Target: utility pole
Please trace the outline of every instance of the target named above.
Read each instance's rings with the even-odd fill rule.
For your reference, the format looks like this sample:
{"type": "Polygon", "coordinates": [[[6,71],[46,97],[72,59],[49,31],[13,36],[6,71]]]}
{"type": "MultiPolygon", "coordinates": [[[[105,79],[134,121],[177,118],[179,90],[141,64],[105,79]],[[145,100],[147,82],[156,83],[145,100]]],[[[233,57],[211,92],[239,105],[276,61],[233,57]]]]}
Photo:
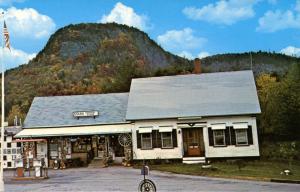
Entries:
{"type": "Polygon", "coordinates": [[[252,57],[252,52],[250,50],[250,69],[253,70],[253,66],[252,57]]]}

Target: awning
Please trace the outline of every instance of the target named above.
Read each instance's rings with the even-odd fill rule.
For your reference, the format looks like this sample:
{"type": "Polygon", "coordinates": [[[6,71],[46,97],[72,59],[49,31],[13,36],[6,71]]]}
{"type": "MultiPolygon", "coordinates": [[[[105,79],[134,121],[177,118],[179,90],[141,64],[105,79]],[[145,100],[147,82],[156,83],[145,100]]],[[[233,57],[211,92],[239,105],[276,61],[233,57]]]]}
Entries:
{"type": "Polygon", "coordinates": [[[147,127],[139,127],[138,131],[140,132],[138,133],[151,133],[153,128],[154,127],[151,126],[147,127]]]}
{"type": "Polygon", "coordinates": [[[248,123],[233,123],[233,128],[236,129],[247,129],[248,127],[248,123]]]}
{"type": "Polygon", "coordinates": [[[16,143],[17,142],[47,142],[47,140],[45,139],[16,139],[18,140],[15,140],[11,141],[16,143]]]}
{"type": "Polygon", "coordinates": [[[225,124],[221,123],[223,124],[212,124],[211,126],[212,130],[222,130],[226,129],[226,124],[224,123],[225,124]]]}
{"type": "Polygon", "coordinates": [[[108,125],[86,126],[67,127],[45,128],[26,128],[21,131],[16,135],[15,134],[15,138],[24,138],[43,137],[64,136],[70,136],[91,135],[108,134],[127,133],[131,133],[131,129],[132,125],[130,124],[115,124],[113,125],[108,125]]]}
{"type": "Polygon", "coordinates": [[[171,126],[167,126],[169,127],[159,127],[159,132],[172,132],[173,127],[171,126]]]}

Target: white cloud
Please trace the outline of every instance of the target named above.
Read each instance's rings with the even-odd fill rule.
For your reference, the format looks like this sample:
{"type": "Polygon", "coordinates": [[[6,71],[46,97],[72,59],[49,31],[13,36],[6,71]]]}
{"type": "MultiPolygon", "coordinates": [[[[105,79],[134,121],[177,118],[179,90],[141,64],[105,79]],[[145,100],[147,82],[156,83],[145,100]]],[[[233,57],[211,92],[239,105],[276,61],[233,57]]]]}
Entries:
{"type": "Polygon", "coordinates": [[[287,55],[292,56],[300,57],[300,48],[298,48],[293,46],[289,46],[285,48],[280,51],[282,53],[287,55]]]}
{"type": "Polygon", "coordinates": [[[203,51],[204,52],[200,52],[197,57],[201,59],[207,57],[211,55],[207,52],[203,51]]]}
{"type": "Polygon", "coordinates": [[[209,53],[204,51],[199,53],[197,56],[195,56],[191,53],[187,51],[183,51],[178,54],[177,55],[191,60],[196,58],[196,57],[200,59],[210,56],[210,55],[209,53]]]}
{"type": "Polygon", "coordinates": [[[178,54],[177,55],[181,57],[183,57],[189,59],[190,59],[190,60],[195,58],[190,52],[186,51],[183,51],[178,54]]]}
{"type": "Polygon", "coordinates": [[[17,49],[15,49],[11,47],[11,51],[10,51],[6,48],[3,50],[2,51],[3,48],[0,49],[1,53],[2,55],[3,53],[3,60],[0,62],[4,62],[6,70],[7,69],[8,69],[16,67],[22,64],[26,64],[30,60],[36,56],[36,53],[27,53],[21,50],[17,49]]]}
{"type": "Polygon", "coordinates": [[[265,13],[264,16],[259,19],[259,25],[256,29],[257,31],[268,32],[274,32],[290,28],[300,28],[300,0],[296,1],[295,9],[293,10],[288,10],[284,11],[280,10],[272,11],[270,10],[265,13]]]}
{"type": "Polygon", "coordinates": [[[37,39],[47,37],[53,32],[55,28],[55,24],[54,22],[49,16],[41,14],[34,9],[30,8],[18,9],[14,7],[11,7],[6,10],[0,9],[1,13],[3,10],[5,13],[5,18],[8,28],[8,29],[11,34],[11,36],[22,37],[31,38],[35,38],[37,39]]]}
{"type": "Polygon", "coordinates": [[[134,9],[125,5],[120,2],[118,2],[108,15],[103,15],[100,21],[98,22],[105,23],[111,23],[113,22],[126,25],[131,26],[138,28],[142,30],[146,30],[150,27],[147,24],[147,22],[148,18],[144,15],[138,15],[134,10],[134,9]]]}
{"type": "Polygon", "coordinates": [[[217,2],[209,4],[200,8],[192,7],[187,7],[183,9],[183,13],[189,18],[194,20],[198,20],[205,21],[218,24],[232,25],[238,21],[250,18],[254,16],[255,15],[255,11],[253,10],[253,6],[259,1],[257,0],[221,0],[217,2]]]}
{"type": "Polygon", "coordinates": [[[179,52],[183,50],[190,50],[202,47],[206,40],[205,38],[199,37],[194,36],[193,31],[191,28],[185,28],[182,30],[170,30],[163,34],[158,36],[157,39],[158,43],[165,49],[175,52],[179,52]]]}

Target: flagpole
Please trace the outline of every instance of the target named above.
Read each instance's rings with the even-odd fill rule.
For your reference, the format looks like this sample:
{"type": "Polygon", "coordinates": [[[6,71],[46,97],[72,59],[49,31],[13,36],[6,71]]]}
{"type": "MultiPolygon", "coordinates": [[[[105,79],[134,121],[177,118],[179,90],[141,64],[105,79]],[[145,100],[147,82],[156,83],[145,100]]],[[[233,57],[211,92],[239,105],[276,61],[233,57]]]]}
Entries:
{"type": "MultiPolygon", "coordinates": [[[[2,56],[1,63],[2,74],[1,83],[2,87],[1,92],[1,147],[0,158],[1,162],[0,175],[0,192],[4,192],[4,174],[3,169],[4,165],[3,158],[4,138],[4,120],[5,116],[4,103],[4,63],[3,59],[4,53],[4,37],[2,33],[1,33],[2,38],[1,55],[2,56]]],[[[2,12],[2,16],[4,15],[2,12]]]]}

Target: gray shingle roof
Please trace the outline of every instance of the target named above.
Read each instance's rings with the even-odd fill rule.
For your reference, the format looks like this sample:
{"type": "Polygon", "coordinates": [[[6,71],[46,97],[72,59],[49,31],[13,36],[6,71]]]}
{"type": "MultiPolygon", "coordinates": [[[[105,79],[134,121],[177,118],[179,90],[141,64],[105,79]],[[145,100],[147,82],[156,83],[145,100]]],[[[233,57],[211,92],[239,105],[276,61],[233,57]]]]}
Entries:
{"type": "Polygon", "coordinates": [[[44,97],[35,97],[33,101],[24,123],[24,128],[43,127],[52,127],[69,126],[88,125],[103,124],[120,123],[125,122],[125,117],[127,105],[128,97],[128,93],[116,93],[112,94],[105,94],[83,95],[64,96],[44,97]],[[94,111],[92,110],[99,111],[100,115],[94,119],[95,118],[89,117],[85,117],[77,119],[73,117],[73,112],[78,111],[94,111]]]}
{"type": "Polygon", "coordinates": [[[235,72],[226,72],[184,75],[157,77],[136,79],[132,80],[129,96],[126,116],[126,120],[151,119],[186,117],[205,116],[237,115],[248,114],[255,114],[260,113],[260,108],[254,79],[252,71],[237,71],[235,72]]]}

